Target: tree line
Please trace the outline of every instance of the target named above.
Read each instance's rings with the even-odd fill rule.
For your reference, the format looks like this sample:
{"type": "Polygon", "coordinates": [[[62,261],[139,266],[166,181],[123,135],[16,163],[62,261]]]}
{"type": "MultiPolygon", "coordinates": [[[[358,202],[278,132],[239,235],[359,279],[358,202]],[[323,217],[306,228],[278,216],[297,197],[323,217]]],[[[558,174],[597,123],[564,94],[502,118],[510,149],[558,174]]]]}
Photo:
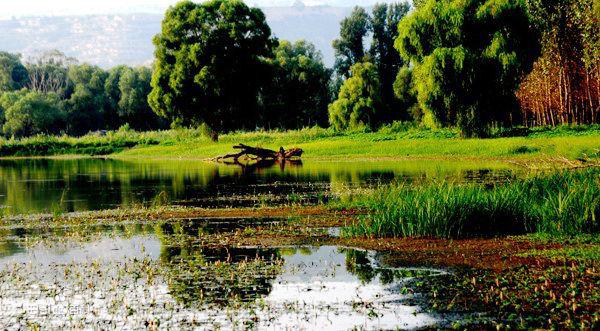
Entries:
{"type": "Polygon", "coordinates": [[[125,66],[118,66],[107,71],[88,64],[78,64],[76,60],[68,57],[58,51],[49,51],[24,61],[19,56],[0,51],[0,131],[7,137],[20,137],[41,134],[58,134],[65,133],[76,136],[99,130],[113,130],[125,124],[137,130],[149,130],[164,127],[167,122],[154,113],[147,102],[147,97],[151,89],[152,69],[145,67],[132,68],[125,66]]]}
{"type": "Polygon", "coordinates": [[[395,121],[412,121],[431,127],[459,127],[464,136],[487,136],[493,128],[520,125],[545,125],[598,123],[600,102],[600,41],[599,4],[583,0],[421,0],[408,3],[378,4],[368,10],[357,6],[340,24],[340,36],[332,43],[337,61],[331,70],[324,65],[321,54],[308,42],[279,40],[273,36],[262,11],[248,6],[239,0],[209,0],[201,3],[181,1],[167,10],[159,34],[154,38],[155,60],[152,69],[120,66],[107,71],[85,64],[80,64],[58,52],[47,53],[24,62],[16,55],[0,52],[0,121],[2,132],[8,136],[23,136],[41,133],[49,134],[62,132],[77,135],[100,129],[114,129],[126,123],[138,130],[206,125],[217,132],[278,128],[291,129],[317,125],[338,130],[375,130],[381,125],[395,121]]]}
{"type": "Polygon", "coordinates": [[[523,81],[517,93],[521,106],[525,125],[530,126],[542,125],[581,124],[600,123],[600,2],[585,0],[530,0],[529,4],[534,22],[541,34],[542,54],[536,61],[531,72],[523,81]]]}

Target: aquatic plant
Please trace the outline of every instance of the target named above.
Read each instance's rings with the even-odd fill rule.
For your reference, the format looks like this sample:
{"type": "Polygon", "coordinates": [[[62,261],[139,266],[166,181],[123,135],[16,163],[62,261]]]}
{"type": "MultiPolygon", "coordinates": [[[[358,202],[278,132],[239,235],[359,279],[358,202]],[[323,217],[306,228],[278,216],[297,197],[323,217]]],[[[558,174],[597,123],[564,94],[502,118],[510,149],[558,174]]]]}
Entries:
{"type": "Polygon", "coordinates": [[[580,171],[567,171],[557,172],[550,175],[540,175],[520,181],[490,185],[454,183],[447,180],[414,186],[403,184],[385,186],[355,198],[347,204],[368,209],[371,213],[343,230],[345,236],[390,237],[428,237],[451,238],[470,236],[487,236],[536,232],[555,234],[570,234],[597,233],[600,228],[600,168],[580,171]]]}

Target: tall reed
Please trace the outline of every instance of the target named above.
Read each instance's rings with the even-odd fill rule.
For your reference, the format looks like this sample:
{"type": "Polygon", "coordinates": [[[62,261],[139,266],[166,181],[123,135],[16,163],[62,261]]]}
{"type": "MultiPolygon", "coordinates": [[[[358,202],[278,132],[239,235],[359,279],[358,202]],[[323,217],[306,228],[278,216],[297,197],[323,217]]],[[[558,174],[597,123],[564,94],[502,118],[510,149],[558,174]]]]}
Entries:
{"type": "Polygon", "coordinates": [[[353,204],[365,207],[371,212],[356,223],[344,229],[343,235],[359,237],[421,237],[454,238],[474,236],[488,236],[537,232],[553,234],[584,234],[597,233],[599,229],[600,205],[600,168],[580,171],[563,171],[548,175],[540,175],[532,178],[491,186],[440,181],[416,186],[401,184],[382,187],[371,193],[354,198],[353,204]]]}

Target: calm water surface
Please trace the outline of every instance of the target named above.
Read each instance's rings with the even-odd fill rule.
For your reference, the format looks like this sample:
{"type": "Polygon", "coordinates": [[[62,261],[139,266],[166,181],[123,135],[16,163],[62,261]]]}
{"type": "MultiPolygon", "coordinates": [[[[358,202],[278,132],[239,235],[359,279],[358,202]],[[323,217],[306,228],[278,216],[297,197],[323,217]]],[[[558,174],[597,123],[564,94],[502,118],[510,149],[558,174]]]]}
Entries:
{"type": "Polygon", "coordinates": [[[17,329],[21,326],[36,326],[45,329],[85,328],[102,329],[146,329],[155,326],[162,328],[241,329],[252,328],[277,330],[294,328],[299,330],[394,329],[409,329],[447,325],[459,316],[434,314],[423,310],[412,301],[418,294],[408,294],[404,289],[420,279],[445,275],[446,271],[426,268],[395,268],[381,263],[378,253],[334,246],[265,248],[247,247],[212,247],[199,244],[198,235],[202,231],[213,233],[233,230],[225,221],[215,225],[212,219],[148,224],[106,225],[81,229],[4,229],[0,241],[0,325],[17,329]]]}
{"type": "Polygon", "coordinates": [[[274,164],[261,167],[230,166],[201,161],[165,161],[90,159],[61,160],[39,159],[21,159],[17,160],[0,160],[0,207],[5,214],[21,214],[59,211],[64,212],[107,209],[124,206],[163,204],[204,207],[236,207],[301,203],[309,204],[326,201],[334,194],[349,187],[369,186],[396,181],[414,182],[434,178],[450,178],[467,181],[502,181],[516,176],[516,170],[504,164],[491,163],[432,161],[359,161],[346,162],[308,161],[301,163],[274,164]]]}

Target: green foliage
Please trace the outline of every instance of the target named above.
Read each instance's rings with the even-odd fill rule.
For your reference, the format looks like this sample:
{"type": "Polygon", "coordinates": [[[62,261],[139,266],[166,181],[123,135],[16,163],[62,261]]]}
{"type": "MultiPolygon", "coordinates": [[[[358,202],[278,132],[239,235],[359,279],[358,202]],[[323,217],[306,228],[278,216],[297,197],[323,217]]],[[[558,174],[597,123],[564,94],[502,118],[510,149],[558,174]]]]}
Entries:
{"type": "Polygon", "coordinates": [[[381,99],[379,79],[376,66],[368,62],[355,64],[351,69],[351,77],[346,80],[342,86],[337,100],[329,106],[329,117],[330,123],[335,130],[357,129],[366,126],[373,129],[377,124],[377,116],[378,112],[381,108],[381,99]]]}
{"type": "Polygon", "coordinates": [[[355,7],[350,17],[348,17],[342,20],[340,30],[340,38],[333,41],[332,45],[335,51],[336,61],[334,67],[337,73],[340,77],[347,78],[350,76],[351,67],[357,63],[364,61],[365,54],[364,45],[364,39],[369,31],[370,27],[370,21],[368,13],[361,7],[355,7]]]}
{"type": "Polygon", "coordinates": [[[549,175],[543,175],[520,181],[497,185],[490,188],[476,184],[465,184],[446,182],[437,182],[421,185],[394,185],[381,188],[372,193],[358,198],[353,204],[368,208],[372,213],[347,229],[345,234],[353,236],[392,237],[430,237],[451,238],[481,235],[509,234],[531,232],[572,235],[581,234],[596,234],[600,229],[600,173],[598,169],[581,171],[559,172],[549,175]]]}
{"type": "Polygon", "coordinates": [[[522,0],[444,0],[440,1],[430,0],[420,6],[400,23],[396,47],[403,58],[414,65],[415,88],[421,108],[435,118],[438,123],[445,126],[458,125],[465,136],[486,136],[492,123],[509,124],[518,114],[518,106],[514,93],[523,75],[529,72],[539,52],[538,34],[532,26],[528,12],[522,0]]]}
{"type": "Polygon", "coordinates": [[[180,2],[168,10],[162,24],[162,32],[154,38],[156,60],[149,103],[154,111],[173,120],[180,119],[184,125],[205,123],[218,130],[229,130],[241,128],[255,128],[258,117],[258,91],[265,77],[265,58],[270,57],[274,43],[263,13],[260,9],[250,8],[238,0],[211,0],[198,4],[188,1],[180,2]]]}
{"type": "Polygon", "coordinates": [[[28,74],[27,70],[21,62],[20,55],[11,54],[6,52],[0,52],[0,92],[5,91],[11,91],[18,90],[26,86],[29,80],[28,74]]]}
{"type": "Polygon", "coordinates": [[[0,98],[0,108],[4,110],[4,115],[6,119],[2,127],[5,134],[9,136],[20,137],[38,134],[54,134],[59,132],[64,126],[64,114],[61,102],[57,95],[52,93],[44,94],[38,92],[23,90],[16,92],[5,92],[0,98]]]}
{"type": "Polygon", "coordinates": [[[293,44],[287,41],[282,41],[274,51],[274,58],[269,60],[274,74],[273,78],[262,91],[264,112],[262,114],[261,124],[270,128],[300,128],[313,125],[327,125],[327,107],[329,103],[329,95],[328,84],[332,72],[323,65],[322,55],[315,49],[314,45],[305,41],[298,41],[293,44]]]}
{"type": "Polygon", "coordinates": [[[71,154],[74,155],[106,155],[116,153],[135,146],[155,145],[159,143],[158,132],[146,133],[136,132],[125,128],[122,130],[114,131],[110,131],[105,134],[95,133],[76,138],[67,136],[54,136],[40,135],[19,139],[1,141],[0,146],[0,156],[38,156],[61,155],[71,154]]]}
{"type": "Polygon", "coordinates": [[[408,104],[396,99],[394,92],[394,82],[401,67],[404,66],[404,62],[397,51],[394,47],[394,42],[398,34],[398,25],[400,21],[409,12],[410,6],[407,1],[403,3],[387,4],[377,4],[373,7],[372,14],[370,21],[371,30],[373,34],[372,44],[369,53],[371,62],[376,64],[380,83],[381,98],[384,107],[378,115],[378,122],[385,123],[390,123],[394,120],[409,119],[409,112],[407,111],[414,103],[408,104]]]}
{"type": "Polygon", "coordinates": [[[69,133],[76,135],[81,135],[93,130],[99,129],[104,125],[103,116],[106,105],[105,90],[105,84],[108,74],[100,68],[86,64],[69,66],[68,77],[73,87],[73,91],[66,102],[67,122],[69,133]]]}
{"type": "Polygon", "coordinates": [[[396,78],[393,84],[393,89],[397,104],[399,109],[406,109],[412,119],[419,123],[422,121],[423,113],[417,102],[415,87],[415,83],[413,77],[413,70],[410,68],[405,66],[398,71],[396,78]]]}
{"type": "Polygon", "coordinates": [[[350,159],[373,158],[437,158],[453,160],[477,157],[496,160],[508,159],[532,167],[549,167],[565,165],[561,160],[578,160],[592,164],[600,160],[600,129],[594,127],[550,128],[528,131],[516,137],[489,139],[459,139],[459,130],[452,128],[426,128],[411,122],[396,122],[381,126],[377,132],[368,132],[357,130],[343,132],[328,128],[313,127],[287,131],[275,130],[267,131],[233,132],[219,136],[217,141],[213,141],[214,132],[205,125],[193,129],[185,128],[157,131],[137,132],[132,130],[89,133],[83,137],[55,136],[38,136],[12,140],[0,139],[0,156],[56,155],[67,154],[108,154],[120,152],[125,156],[179,158],[211,158],[231,152],[231,146],[240,143],[276,149],[282,146],[293,146],[306,150],[305,158],[350,159]],[[519,154],[518,149],[524,146],[530,151],[525,154],[519,154]]]}
{"type": "MultiPolygon", "coordinates": [[[[104,85],[106,101],[106,106],[104,114],[104,117],[107,129],[117,129],[122,122],[119,116],[119,104],[121,97],[120,81],[123,74],[128,68],[124,64],[110,69],[104,85]]],[[[147,100],[147,95],[143,98],[147,100]]]]}
{"type": "Polygon", "coordinates": [[[148,104],[147,97],[151,91],[150,81],[151,83],[152,70],[145,67],[140,67],[136,68],[126,68],[122,73],[118,84],[120,97],[118,104],[118,115],[122,122],[129,123],[135,130],[147,130],[159,127],[160,120],[148,104]]]}

